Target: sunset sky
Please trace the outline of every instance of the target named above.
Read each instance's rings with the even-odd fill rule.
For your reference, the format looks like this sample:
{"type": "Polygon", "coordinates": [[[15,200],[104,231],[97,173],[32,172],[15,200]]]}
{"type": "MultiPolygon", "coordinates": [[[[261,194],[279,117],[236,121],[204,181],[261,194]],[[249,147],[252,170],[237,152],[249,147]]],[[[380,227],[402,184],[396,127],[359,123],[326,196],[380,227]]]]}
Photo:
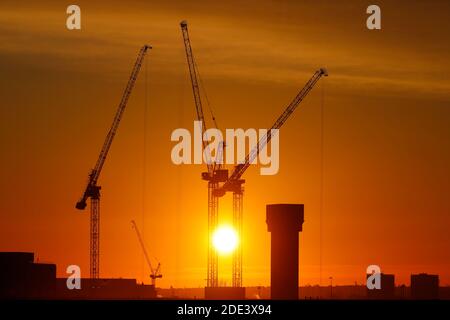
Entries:
{"type": "MultiPolygon", "coordinates": [[[[270,238],[265,220],[266,203],[304,203],[305,221],[300,238],[300,285],[320,283],[320,232],[322,224],[322,283],[345,284],[364,283],[366,266],[378,264],[383,272],[396,274],[396,284],[409,284],[410,273],[439,273],[441,285],[450,285],[450,40],[450,1],[377,1],[382,13],[382,30],[370,31],[366,27],[368,1],[107,1],[0,1],[0,177],[0,251],[34,251],[41,262],[57,263],[58,276],[64,277],[67,265],[80,265],[83,277],[89,277],[89,210],[77,211],[74,205],[83,192],[89,170],[94,166],[139,50],[145,44],[152,44],[99,180],[102,187],[100,277],[136,278],[149,284],[148,270],[130,221],[134,219],[141,230],[151,256],[161,261],[163,277],[158,284],[163,287],[197,287],[206,285],[207,187],[200,177],[205,165],[173,165],[170,159],[172,130],[179,128],[193,129],[195,110],[179,22],[188,19],[192,45],[204,85],[220,128],[268,128],[318,68],[327,67],[330,77],[321,80],[280,131],[280,172],[274,176],[261,176],[256,165],[245,172],[243,286],[270,285],[270,238]],[[81,7],[82,30],[66,30],[66,7],[72,3],[81,7]],[[321,106],[323,102],[324,127],[323,215],[320,220],[321,106]],[[146,91],[148,95],[147,113],[144,118],[146,91]]],[[[227,195],[220,203],[220,222],[231,222],[231,195],[227,195]]],[[[231,283],[230,258],[221,260],[219,279],[231,283]]]]}

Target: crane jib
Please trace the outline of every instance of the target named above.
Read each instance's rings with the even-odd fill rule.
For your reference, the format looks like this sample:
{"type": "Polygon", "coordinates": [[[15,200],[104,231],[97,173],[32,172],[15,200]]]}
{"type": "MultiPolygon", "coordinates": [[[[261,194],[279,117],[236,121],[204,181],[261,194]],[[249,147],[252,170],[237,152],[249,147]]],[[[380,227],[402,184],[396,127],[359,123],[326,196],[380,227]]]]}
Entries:
{"type": "Polygon", "coordinates": [[[94,190],[110,148],[118,128],[121,119],[140,70],[143,60],[148,49],[152,47],[148,45],[144,45],[140,50],[122,97],[111,126],[108,132],[103,145],[94,169],[90,172],[88,183],[81,199],[75,207],[79,209],[84,209],[86,205],[85,203],[87,199],[92,196],[92,190],[94,190]]]}
{"type": "MultiPolygon", "coordinates": [[[[192,87],[197,116],[198,121],[201,121],[203,129],[206,131],[207,130],[206,123],[204,117],[203,108],[201,99],[197,73],[195,61],[190,41],[189,34],[186,21],[182,21],[180,24],[182,32],[186,55],[190,76],[192,87]]],[[[214,164],[211,163],[210,159],[207,159],[207,170],[210,176],[213,174],[214,168],[214,164]]],[[[202,139],[203,149],[207,149],[207,141],[203,140],[202,139]]]]}
{"type": "Polygon", "coordinates": [[[250,153],[246,156],[244,164],[237,166],[233,172],[228,180],[224,183],[223,188],[225,189],[231,182],[239,179],[247,169],[252,161],[257,157],[259,153],[267,144],[271,140],[272,134],[272,129],[280,129],[289,117],[314,86],[317,82],[322,76],[328,76],[327,72],[324,68],[320,68],[322,69],[317,70],[311,78],[301,90],[280,116],[275,122],[271,129],[267,131],[267,134],[261,138],[256,146],[252,149],[250,153]]]}

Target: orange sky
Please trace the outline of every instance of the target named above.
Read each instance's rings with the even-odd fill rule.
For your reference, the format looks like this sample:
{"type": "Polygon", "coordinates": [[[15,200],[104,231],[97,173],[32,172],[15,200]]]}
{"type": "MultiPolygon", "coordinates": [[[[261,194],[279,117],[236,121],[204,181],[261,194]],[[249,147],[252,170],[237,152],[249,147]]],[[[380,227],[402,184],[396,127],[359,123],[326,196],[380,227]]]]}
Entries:
{"type": "MultiPolygon", "coordinates": [[[[132,277],[149,282],[142,255],[129,221],[136,219],[151,253],[161,261],[164,278],[158,283],[164,287],[204,286],[206,271],[206,184],[199,178],[204,166],[174,166],[170,159],[172,129],[183,127],[191,129],[195,112],[179,24],[182,19],[188,19],[193,48],[209,98],[221,128],[268,128],[318,67],[327,66],[331,75],[314,89],[281,130],[280,170],[277,176],[259,176],[259,168],[252,167],[245,173],[244,226],[244,285],[269,285],[270,237],[265,224],[265,205],[269,203],[305,203],[305,221],[300,239],[300,285],[319,283],[320,108],[323,88],[325,92],[323,250],[323,284],[332,275],[336,284],[363,283],[366,266],[377,263],[385,273],[396,273],[397,284],[409,282],[410,272],[440,273],[442,285],[450,285],[450,205],[447,197],[450,191],[450,81],[449,2],[443,1],[379,3],[382,11],[382,31],[368,31],[365,26],[367,1],[354,1],[345,4],[328,1],[250,1],[240,2],[132,1],[124,2],[76,1],[82,12],[82,31],[68,31],[65,26],[67,4],[54,1],[2,1],[0,5],[0,136],[2,149],[0,193],[0,251],[35,251],[41,261],[57,262],[60,277],[68,264],[80,264],[83,276],[89,275],[89,214],[73,208],[83,190],[89,169],[94,165],[137,54],[144,42],[155,46],[148,56],[148,96],[145,194],[143,184],[145,67],[141,73],[99,181],[103,188],[101,222],[101,277],[132,277]]],[[[221,201],[221,222],[230,221],[231,196],[221,201]]],[[[227,260],[221,264],[220,278],[230,283],[231,271],[227,260]]]]}

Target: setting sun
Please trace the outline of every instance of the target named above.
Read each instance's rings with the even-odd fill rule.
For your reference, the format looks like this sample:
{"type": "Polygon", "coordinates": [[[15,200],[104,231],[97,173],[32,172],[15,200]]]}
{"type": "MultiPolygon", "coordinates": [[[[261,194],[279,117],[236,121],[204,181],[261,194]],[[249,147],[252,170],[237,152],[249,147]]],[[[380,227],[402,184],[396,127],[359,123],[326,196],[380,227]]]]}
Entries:
{"type": "Polygon", "coordinates": [[[223,254],[227,254],[235,250],[237,246],[238,242],[238,237],[236,231],[232,227],[228,226],[221,226],[216,229],[213,235],[213,244],[215,248],[219,253],[223,254]]]}

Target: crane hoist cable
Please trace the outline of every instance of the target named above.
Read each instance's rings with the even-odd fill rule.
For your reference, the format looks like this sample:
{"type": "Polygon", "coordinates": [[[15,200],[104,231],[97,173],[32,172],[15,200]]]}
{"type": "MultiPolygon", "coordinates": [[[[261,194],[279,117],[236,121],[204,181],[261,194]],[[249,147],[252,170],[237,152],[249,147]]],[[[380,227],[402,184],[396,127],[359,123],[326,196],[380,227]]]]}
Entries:
{"type": "MultiPolygon", "coordinates": [[[[212,120],[214,127],[215,128],[220,130],[219,126],[209,99],[200,72],[199,72],[197,64],[194,57],[193,56],[194,64],[201,88],[206,101],[206,104],[212,120]]],[[[216,154],[214,163],[213,164],[213,172],[216,170],[221,168],[223,163],[223,150],[225,146],[225,141],[224,140],[220,141],[219,141],[217,154],[216,154]],[[221,161],[217,162],[218,158],[221,161]]]]}
{"type": "Polygon", "coordinates": [[[212,107],[204,85],[202,77],[199,71],[198,66],[196,62],[195,57],[193,57],[194,63],[195,68],[197,73],[201,89],[205,98],[206,104],[215,128],[219,129],[219,127],[217,123],[217,120],[214,114],[214,111],[212,107]]]}
{"type": "MultiPolygon", "coordinates": [[[[146,168],[147,160],[147,123],[148,101],[148,59],[146,59],[145,62],[144,93],[144,99],[143,134],[143,162],[142,189],[142,236],[145,240],[145,218],[146,206],[147,174],[147,166],[146,168]]],[[[142,258],[141,265],[141,278],[145,277],[144,276],[144,261],[142,258]]]]}
{"type": "Polygon", "coordinates": [[[324,119],[325,88],[326,80],[321,83],[321,97],[320,120],[320,175],[319,208],[319,262],[319,284],[321,288],[322,282],[322,278],[323,256],[323,219],[324,197],[324,119]]]}

